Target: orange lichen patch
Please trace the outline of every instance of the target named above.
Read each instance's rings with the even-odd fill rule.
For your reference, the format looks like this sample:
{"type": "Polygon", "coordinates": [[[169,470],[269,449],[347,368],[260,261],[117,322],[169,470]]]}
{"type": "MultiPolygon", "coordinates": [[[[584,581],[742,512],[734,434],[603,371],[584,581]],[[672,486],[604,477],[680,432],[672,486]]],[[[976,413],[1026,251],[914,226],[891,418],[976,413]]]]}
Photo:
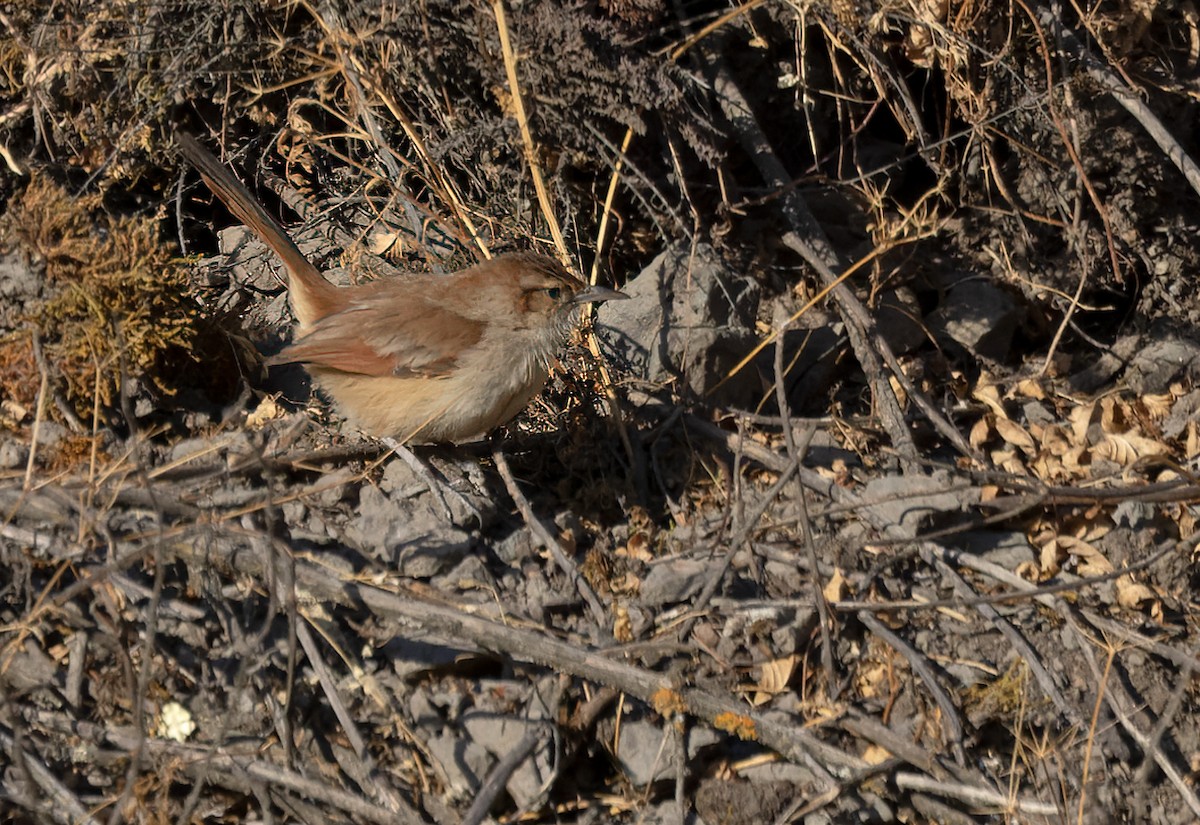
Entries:
{"type": "Polygon", "coordinates": [[[746,716],[729,712],[724,712],[717,715],[713,720],[713,727],[731,733],[744,740],[757,741],[756,727],[753,719],[746,716]]]}
{"type": "Polygon", "coordinates": [[[687,707],[683,697],[676,691],[666,688],[661,688],[652,694],[651,703],[655,710],[662,715],[667,717],[686,712],[687,707]]]}

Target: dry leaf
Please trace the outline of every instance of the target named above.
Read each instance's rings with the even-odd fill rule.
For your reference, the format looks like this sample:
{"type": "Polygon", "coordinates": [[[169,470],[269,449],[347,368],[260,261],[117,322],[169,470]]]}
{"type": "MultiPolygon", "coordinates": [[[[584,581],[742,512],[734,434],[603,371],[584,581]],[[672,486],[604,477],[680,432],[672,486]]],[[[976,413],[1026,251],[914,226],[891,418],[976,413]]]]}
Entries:
{"type": "Polygon", "coordinates": [[[984,404],[999,418],[1008,418],[1003,406],[1000,397],[998,389],[995,384],[984,384],[985,378],[981,377],[980,382],[976,386],[972,392],[972,397],[984,404]]]}
{"type": "Polygon", "coordinates": [[[761,667],[760,679],[755,687],[757,692],[751,701],[756,705],[763,704],[772,697],[786,691],[789,683],[796,669],[797,657],[792,655],[764,663],[761,667]]]}
{"type": "Polygon", "coordinates": [[[882,663],[876,662],[859,670],[859,674],[856,683],[857,692],[862,699],[872,699],[886,694],[888,683],[888,668],[882,663]]]}
{"type": "Polygon", "coordinates": [[[893,757],[890,752],[875,744],[871,744],[866,748],[861,757],[863,761],[870,765],[878,765],[883,763],[893,757]]]}
{"type": "Polygon", "coordinates": [[[1151,603],[1156,600],[1156,596],[1150,588],[1143,584],[1134,581],[1132,577],[1127,574],[1118,578],[1115,583],[1117,601],[1119,605],[1128,609],[1136,609],[1147,603],[1151,603]]]}
{"type": "Polygon", "coordinates": [[[1161,420],[1167,417],[1174,405],[1175,397],[1168,393],[1166,394],[1151,394],[1142,396],[1141,401],[1148,415],[1154,420],[1161,420]]]}
{"type": "Polygon", "coordinates": [[[975,422],[971,429],[969,436],[969,443],[974,447],[978,448],[985,444],[991,436],[991,427],[987,416],[983,416],[975,422]]]}
{"type": "Polygon", "coordinates": [[[1062,536],[1057,539],[1061,548],[1081,561],[1076,571],[1083,576],[1099,576],[1113,572],[1114,568],[1110,561],[1093,545],[1083,540],[1068,536],[1062,536]]]}
{"type": "Polygon", "coordinates": [[[267,395],[247,417],[246,425],[249,429],[258,430],[268,422],[278,418],[283,414],[274,397],[267,395]]]}
{"type": "Polygon", "coordinates": [[[847,588],[847,583],[840,567],[835,567],[833,574],[822,590],[824,597],[827,602],[837,602],[842,600],[845,596],[847,588]]]}
{"type": "Polygon", "coordinates": [[[997,419],[995,423],[997,432],[1003,440],[1019,449],[1028,455],[1033,455],[1036,451],[1034,440],[1026,430],[1018,424],[1008,419],[997,419]]]}
{"type": "Polygon", "coordinates": [[[1039,441],[1042,449],[1056,456],[1065,456],[1070,450],[1072,445],[1066,430],[1058,424],[1043,426],[1040,431],[1039,441]]]}
{"type": "Polygon", "coordinates": [[[1072,410],[1069,416],[1074,437],[1073,441],[1077,444],[1087,444],[1087,432],[1093,421],[1097,405],[1093,402],[1088,404],[1081,405],[1072,410]]]}
{"type": "Polygon", "coordinates": [[[1169,449],[1162,443],[1138,434],[1135,430],[1119,434],[1115,433],[1109,434],[1093,449],[1094,456],[1101,459],[1109,459],[1123,466],[1129,466],[1141,458],[1152,455],[1164,455],[1169,453],[1169,449]]]}
{"type": "Polygon", "coordinates": [[[1018,397],[1022,397],[1037,400],[1044,400],[1047,396],[1039,381],[1032,379],[1023,379],[1017,383],[1013,390],[1013,394],[1018,397]]]}

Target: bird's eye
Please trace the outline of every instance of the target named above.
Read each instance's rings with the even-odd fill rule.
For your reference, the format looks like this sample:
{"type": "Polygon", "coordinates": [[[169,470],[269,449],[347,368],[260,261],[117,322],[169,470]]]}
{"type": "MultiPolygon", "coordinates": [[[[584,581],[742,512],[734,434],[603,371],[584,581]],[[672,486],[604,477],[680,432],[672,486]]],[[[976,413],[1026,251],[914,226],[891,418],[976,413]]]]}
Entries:
{"type": "Polygon", "coordinates": [[[562,293],[562,289],[558,287],[553,287],[546,289],[546,294],[553,300],[558,300],[562,293]]]}

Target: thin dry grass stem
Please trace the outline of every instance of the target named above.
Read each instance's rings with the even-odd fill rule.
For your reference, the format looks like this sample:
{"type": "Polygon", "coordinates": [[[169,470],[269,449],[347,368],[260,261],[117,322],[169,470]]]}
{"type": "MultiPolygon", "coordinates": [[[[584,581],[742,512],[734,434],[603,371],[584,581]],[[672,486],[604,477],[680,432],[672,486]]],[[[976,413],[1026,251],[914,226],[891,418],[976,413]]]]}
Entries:
{"type": "MultiPolygon", "coordinates": [[[[624,165],[624,161],[634,134],[632,129],[627,129],[614,163],[613,170],[605,196],[601,217],[597,231],[597,236],[595,246],[595,254],[589,280],[590,285],[596,285],[608,231],[608,226],[617,189],[619,185],[624,165]]],[[[585,306],[584,317],[589,320],[595,313],[595,304],[590,303],[585,306]]]]}
{"type": "Polygon", "coordinates": [[[1103,646],[1106,652],[1106,659],[1102,677],[1099,681],[1098,689],[1089,726],[1084,752],[1084,757],[1080,779],[1080,795],[1076,820],[1079,825],[1083,825],[1085,818],[1088,780],[1092,756],[1095,750],[1096,743],[1095,738],[1101,709],[1104,705],[1104,696],[1118,649],[1114,644],[1106,642],[1103,646]]]}
{"type": "Polygon", "coordinates": [[[1067,130],[1054,98],[1054,81],[1053,62],[1055,53],[1050,47],[1041,23],[1033,9],[1023,0],[1015,0],[1017,4],[1028,16],[1040,44],[1046,77],[1046,104],[1051,120],[1059,134],[1064,149],[1067,153],[1103,225],[1114,278],[1120,283],[1124,281],[1116,248],[1114,234],[1108,214],[1108,209],[1096,189],[1077,150],[1076,143],[1067,130]]]}
{"type": "MultiPolygon", "coordinates": [[[[59,581],[72,566],[69,561],[62,561],[57,566],[24,618],[17,622],[0,626],[0,633],[15,632],[14,638],[0,650],[0,678],[5,675],[20,652],[26,639],[35,632],[35,622],[56,606],[51,598],[59,581]]],[[[5,521],[11,521],[10,517],[5,521]]]]}
{"type": "Polygon", "coordinates": [[[269,86],[262,86],[252,83],[242,83],[241,88],[253,95],[247,103],[252,105],[257,99],[267,95],[279,93],[293,87],[302,86],[320,80],[338,75],[340,70],[335,66],[327,68],[316,70],[306,75],[291,78],[280,83],[269,86]]]}
{"type": "MultiPolygon", "coordinates": [[[[596,304],[589,303],[584,306],[584,342],[593,359],[611,419],[615,422],[622,445],[632,466],[637,466],[636,455],[627,429],[607,363],[600,350],[598,340],[592,329],[591,323],[596,311],[596,304]]],[[[616,157],[605,200],[601,219],[597,233],[596,249],[589,281],[593,286],[597,283],[600,263],[607,234],[607,229],[626,154],[633,138],[633,130],[628,128],[616,157]]]]}
{"type": "Polygon", "coordinates": [[[749,0],[745,3],[726,12],[716,19],[702,27],[677,45],[664,48],[659,54],[669,53],[670,60],[675,61],[701,41],[719,29],[763,4],[767,0],[749,0]]]}
{"type": "MultiPolygon", "coordinates": [[[[892,249],[894,246],[879,246],[847,268],[844,272],[818,292],[798,310],[789,317],[785,323],[766,336],[709,391],[710,395],[715,392],[725,383],[736,375],[750,363],[767,347],[777,340],[783,330],[798,320],[814,306],[857,271],[892,249]]],[[[909,238],[908,243],[919,239],[909,238]]]]}
{"type": "Polygon", "coordinates": [[[504,0],[494,0],[492,6],[496,21],[509,88],[512,110],[521,134],[526,159],[544,219],[549,227],[556,250],[562,263],[570,269],[572,262],[557,217],[553,209],[537,157],[537,145],[532,135],[517,72],[517,57],[512,45],[505,8],[504,0]]]}
{"type": "Polygon", "coordinates": [[[40,343],[35,332],[33,336],[33,346],[40,373],[40,381],[35,404],[35,416],[31,430],[29,451],[23,483],[23,489],[30,490],[42,427],[45,417],[46,404],[49,394],[49,371],[42,355],[40,343]]]}
{"type": "MultiPolygon", "coordinates": [[[[516,55],[512,45],[503,0],[493,0],[493,9],[499,34],[514,116],[517,120],[530,173],[544,218],[550,230],[560,261],[569,269],[574,269],[557,217],[553,209],[537,157],[537,146],[531,132],[517,73],[516,55]]],[[[616,424],[621,441],[631,465],[636,466],[636,456],[620,410],[615,391],[596,337],[590,326],[584,326],[583,342],[593,357],[611,418],[616,424]]],[[[619,166],[610,185],[610,197],[619,175],[619,166]]],[[[631,136],[631,132],[626,134],[626,147],[631,136]]]]}
{"type": "MultiPolygon", "coordinates": [[[[380,87],[372,85],[373,90],[399,124],[428,171],[432,174],[435,185],[431,187],[449,207],[469,238],[474,242],[485,259],[490,259],[492,254],[488,246],[468,212],[461,196],[455,187],[451,177],[438,165],[434,163],[423,139],[410,118],[396,101],[380,87]]],[[[399,156],[390,146],[388,150],[399,156]]]]}
{"type": "MultiPolygon", "coordinates": [[[[327,70],[329,75],[341,74],[360,97],[359,106],[368,122],[368,130],[373,136],[372,142],[384,163],[390,166],[390,160],[399,161],[420,175],[430,188],[448,207],[467,237],[476,245],[484,259],[490,259],[492,254],[466,209],[462,198],[456,189],[450,176],[435,163],[414,123],[401,106],[372,76],[353,51],[343,49],[341,44],[350,39],[345,34],[333,29],[326,17],[307,2],[303,2],[304,7],[334,45],[342,63],[327,70]],[[366,91],[370,91],[387,109],[399,124],[427,172],[420,174],[412,163],[384,141],[378,129],[374,127],[374,120],[366,100],[366,91]]],[[[352,166],[381,181],[385,180],[378,173],[332,151],[326,146],[327,151],[352,166]]],[[[316,104],[349,125],[348,119],[340,113],[334,112],[323,101],[311,100],[316,104]]],[[[385,181],[392,186],[399,184],[397,180],[385,181]]],[[[365,140],[366,135],[356,136],[365,140]]]]}
{"type": "MultiPolygon", "coordinates": [[[[387,142],[367,98],[365,86],[366,69],[359,60],[353,46],[360,45],[355,37],[346,32],[346,27],[340,15],[327,3],[323,3],[323,13],[308,7],[310,12],[325,31],[339,59],[338,66],[347,88],[353,96],[359,119],[365,127],[376,155],[387,170],[393,186],[398,187],[401,177],[396,161],[398,157],[387,142]]],[[[404,207],[410,230],[418,239],[422,238],[422,222],[410,198],[405,198],[404,207]]]]}
{"type": "MultiPolygon", "coordinates": [[[[369,133],[363,131],[351,117],[324,100],[313,97],[299,97],[294,99],[289,103],[287,119],[294,130],[298,121],[302,121],[308,134],[316,134],[316,131],[300,113],[303,108],[311,106],[321,110],[345,126],[346,132],[340,133],[323,131],[320,136],[325,139],[340,137],[365,143],[369,140],[369,133]]],[[[378,173],[367,169],[366,167],[358,166],[361,171],[368,171],[376,177],[380,177],[378,173]]]]}

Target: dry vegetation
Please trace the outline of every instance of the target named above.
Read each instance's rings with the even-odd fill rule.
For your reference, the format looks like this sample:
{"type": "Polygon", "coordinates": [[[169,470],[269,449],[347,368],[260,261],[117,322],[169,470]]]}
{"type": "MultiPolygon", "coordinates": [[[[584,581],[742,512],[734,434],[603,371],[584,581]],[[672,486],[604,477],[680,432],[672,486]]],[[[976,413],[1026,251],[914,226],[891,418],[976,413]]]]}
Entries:
{"type": "Polygon", "coordinates": [[[1196,85],[1200,21],[1190,3],[1051,7],[1029,4],[588,1],[34,0],[0,9],[0,669],[0,821],[609,822],[1180,822],[1200,819],[1200,718],[1196,527],[1200,318],[1196,85]],[[286,371],[263,375],[256,352],[276,347],[289,328],[274,265],[178,162],[171,136],[182,127],[220,150],[317,262],[343,280],[457,266],[509,248],[542,248],[634,293],[570,348],[546,392],[487,449],[426,448],[421,472],[346,429],[286,371]]]}

